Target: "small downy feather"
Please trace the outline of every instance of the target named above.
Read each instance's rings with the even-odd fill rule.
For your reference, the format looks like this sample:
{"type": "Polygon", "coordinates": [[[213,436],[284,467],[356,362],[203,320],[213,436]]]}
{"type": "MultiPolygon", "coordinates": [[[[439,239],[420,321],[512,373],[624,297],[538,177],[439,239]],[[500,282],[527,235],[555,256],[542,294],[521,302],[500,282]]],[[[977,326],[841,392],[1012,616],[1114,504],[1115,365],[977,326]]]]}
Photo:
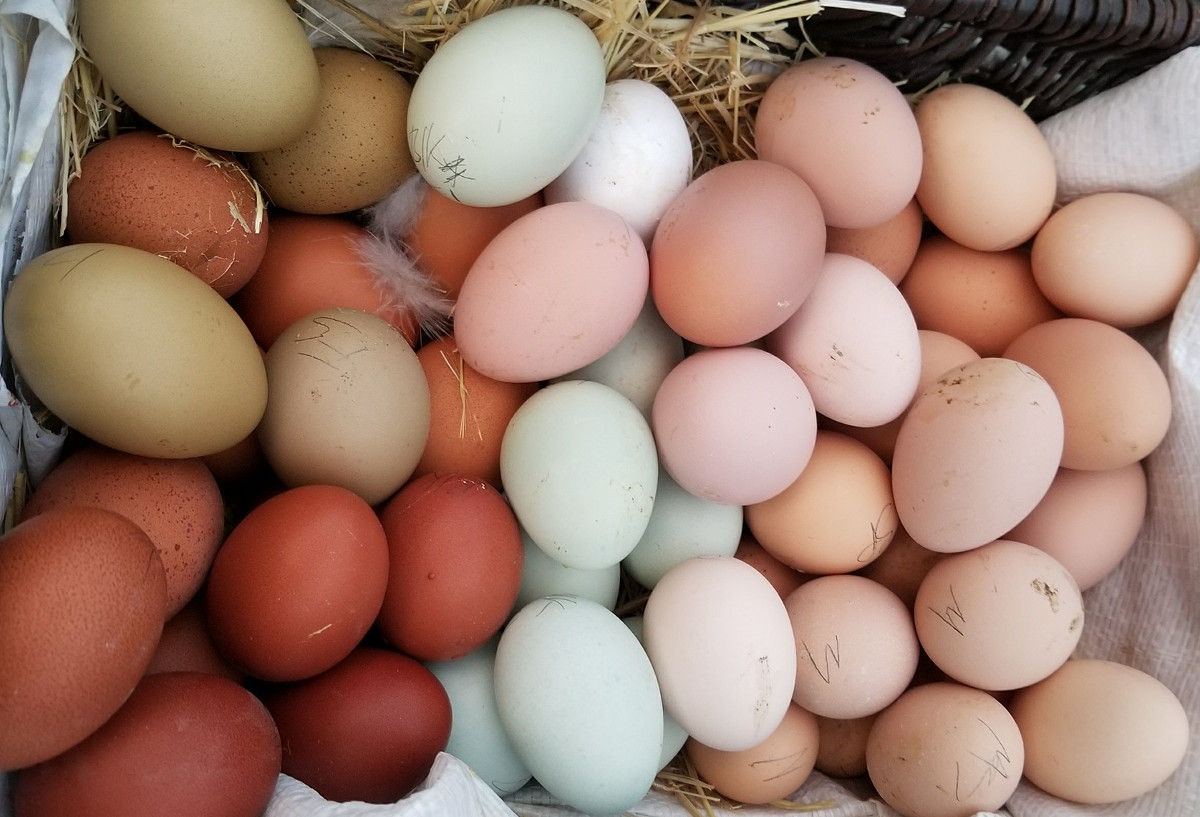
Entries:
{"type": "Polygon", "coordinates": [[[417,265],[405,240],[418,216],[425,196],[429,188],[419,174],[413,172],[408,179],[380,201],[363,211],[367,233],[358,246],[359,254],[390,302],[411,312],[424,334],[434,337],[448,333],[453,303],[426,272],[417,265]]]}

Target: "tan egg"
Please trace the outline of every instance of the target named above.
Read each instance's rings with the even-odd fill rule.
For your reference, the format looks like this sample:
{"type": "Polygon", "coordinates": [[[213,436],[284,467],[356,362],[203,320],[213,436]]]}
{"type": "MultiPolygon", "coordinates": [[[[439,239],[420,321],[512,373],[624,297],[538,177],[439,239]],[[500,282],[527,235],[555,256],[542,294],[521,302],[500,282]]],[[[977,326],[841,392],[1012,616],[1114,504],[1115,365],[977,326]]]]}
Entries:
{"type": "Polygon", "coordinates": [[[346,213],[373,204],[398,187],[415,169],[407,140],[407,106],[412,87],[393,67],[364,53],[346,48],[328,47],[314,50],[322,84],[318,116],[298,139],[275,149],[248,155],[248,166],[275,205],[297,212],[316,214],[346,213]]]}
{"type": "Polygon", "coordinates": [[[922,176],[915,195],[929,220],[958,243],[982,251],[998,251],[1015,247],[1031,239],[1047,218],[1055,202],[1057,180],[1053,153],[1034,121],[1017,104],[995,91],[969,83],[948,83],[928,93],[917,103],[915,111],[923,149],[922,176]]]}
{"type": "Polygon", "coordinates": [[[869,733],[878,713],[857,718],[841,719],[818,717],[818,753],[816,761],[816,769],[829,776],[843,778],[857,777],[867,774],[866,747],[869,733]]]}
{"type": "Polygon", "coordinates": [[[813,453],[799,478],[777,495],[765,501],[747,506],[745,512],[746,523],[760,545],[782,562],[804,572],[822,574],[851,572],[874,560],[889,544],[898,526],[888,469],[881,459],[864,444],[842,434],[822,429],[817,432],[813,453]]]}
{"type": "Polygon", "coordinates": [[[783,598],[806,581],[812,578],[812,574],[805,574],[778,560],[764,548],[748,533],[743,533],[734,556],[759,570],[783,598]]]}
{"type": "Polygon", "coordinates": [[[78,4],[78,22],[83,49],[119,98],[140,115],[170,133],[209,148],[241,152],[270,150],[298,138],[317,113],[321,80],[303,26],[288,4],[277,0],[215,0],[163,3],[156,0],[85,0],[78,4]]]}
{"type": "Polygon", "coordinates": [[[933,235],[923,241],[907,274],[899,286],[913,313],[919,327],[949,334],[967,344],[980,356],[997,356],[1021,332],[1032,326],[1062,315],[1044,296],[1034,280],[1028,253],[1022,249],[988,252],[971,249],[944,236],[933,235]]]}
{"type": "Polygon", "coordinates": [[[1063,318],[1031,328],[1012,341],[1003,356],[1029,366],[1047,381],[1061,404],[1064,424],[1062,467],[1085,470],[1118,468],[1140,460],[1156,448],[1167,433],[1172,413],[1171,392],[1165,373],[1151,353],[1126,332],[1098,321],[1081,318],[1063,318]]]}
{"type": "Polygon", "coordinates": [[[1033,240],[1031,253],[1033,277],[1045,295],[1069,316],[1095,319],[1122,328],[1133,328],[1165,317],[1173,311],[1200,260],[1200,240],[1184,217],[1169,205],[1152,197],[1132,192],[1106,191],[1078,198],[1052,214],[1033,240]]]}
{"type": "Polygon", "coordinates": [[[858,572],[858,574],[877,582],[895,593],[911,610],[920,584],[930,569],[947,555],[921,547],[901,526],[890,543],[880,556],[858,572]]]}
{"type": "Polygon", "coordinates": [[[917,201],[914,199],[893,217],[877,225],[860,228],[843,228],[828,226],[826,252],[849,254],[866,261],[882,271],[894,283],[899,283],[906,274],[914,258],[920,243],[924,226],[924,216],[917,201]]]}

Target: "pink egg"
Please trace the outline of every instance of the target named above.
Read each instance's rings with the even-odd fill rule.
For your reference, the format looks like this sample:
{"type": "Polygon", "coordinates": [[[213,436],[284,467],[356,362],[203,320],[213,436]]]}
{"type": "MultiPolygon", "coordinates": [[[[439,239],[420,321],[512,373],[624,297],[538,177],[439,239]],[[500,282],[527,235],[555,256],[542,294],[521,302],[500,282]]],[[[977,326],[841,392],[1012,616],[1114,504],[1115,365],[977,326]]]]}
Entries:
{"type": "Polygon", "coordinates": [[[714,502],[744,505],[765,501],[786,489],[801,473],[812,454],[816,437],[816,412],[807,389],[800,377],[781,359],[753,346],[702,350],[683,360],[663,380],[652,407],[651,422],[661,463],[680,486],[691,493],[714,502]]]}
{"type": "Polygon", "coordinates": [[[503,382],[536,382],[560,376],[592,363],[614,348],[636,321],[649,291],[649,268],[645,244],[622,217],[602,207],[584,202],[562,202],[540,208],[512,222],[485,247],[466,275],[454,310],[455,336],[463,361],[481,374],[503,382]]]}

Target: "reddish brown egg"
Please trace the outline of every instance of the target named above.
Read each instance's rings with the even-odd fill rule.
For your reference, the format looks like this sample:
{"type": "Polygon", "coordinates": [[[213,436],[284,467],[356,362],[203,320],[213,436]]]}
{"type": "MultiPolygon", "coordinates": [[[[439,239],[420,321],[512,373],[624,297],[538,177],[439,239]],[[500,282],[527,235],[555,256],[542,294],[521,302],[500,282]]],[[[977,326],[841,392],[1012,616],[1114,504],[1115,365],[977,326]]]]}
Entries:
{"type": "Polygon", "coordinates": [[[13,817],[108,817],[118,814],[128,817],[259,817],[273,793],[282,763],[279,734],[265,706],[246,689],[232,681],[201,673],[172,672],[145,676],[118,712],[90,737],[61,755],[17,774],[13,791],[13,817]]]}
{"type": "Polygon", "coordinates": [[[49,511],[16,526],[0,540],[0,694],[0,770],[20,768],[47,760],[83,740],[114,714],[131,693],[150,660],[162,630],[166,607],[166,583],[161,560],[152,542],[136,524],[110,510],[88,507],[69,507],[49,511]]]}
{"type": "Polygon", "coordinates": [[[51,471],[28,500],[22,518],[31,518],[52,508],[80,505],[99,507],[114,511],[134,521],[154,542],[164,565],[168,590],[167,617],[174,615],[195,595],[205,578],[224,535],[224,509],[222,495],[212,474],[200,459],[167,459],[139,456],[96,445],[85,447],[68,456],[51,471]]]}
{"type": "Polygon", "coordinates": [[[387,536],[390,553],[388,585],[378,620],[379,631],[398,649],[421,660],[445,661],[463,657],[495,635],[509,615],[520,589],[524,552],[516,516],[502,495],[488,483],[469,476],[432,474],[413,480],[398,492],[382,509],[379,516],[387,536]]]}
{"type": "Polygon", "coordinates": [[[390,323],[412,344],[417,337],[417,323],[409,309],[386,293],[359,251],[362,242],[370,239],[367,230],[349,218],[331,215],[312,215],[275,211],[266,252],[253,279],[231,301],[261,347],[265,349],[291,324],[308,314],[330,307],[357,308],[377,315],[390,323]]]}
{"type": "Polygon", "coordinates": [[[201,672],[221,676],[240,682],[244,680],[244,675],[229,665],[217,650],[207,626],[207,619],[201,599],[196,599],[166,621],[156,650],[146,670],[146,674],[179,671],[201,672]]]}
{"type": "Polygon", "coordinates": [[[533,383],[511,383],[495,380],[478,372],[464,361],[451,335],[427,342],[417,353],[429,387],[431,406],[430,434],[413,476],[438,472],[470,475],[484,480],[496,487],[501,487],[500,449],[504,431],[517,410],[539,387],[533,383]]]}
{"type": "Polygon", "coordinates": [[[130,131],[96,144],[81,160],[80,175],[68,186],[67,235],[72,243],[103,242],[142,249],[167,258],[192,272],[226,299],[239,290],[255,273],[267,247],[268,219],[263,200],[249,173],[233,156],[199,149],[156,131],[130,131]]]}
{"type": "Polygon", "coordinates": [[[417,660],[391,650],[361,646],[335,667],[313,678],[264,691],[263,698],[278,727],[283,746],[282,771],[308,785],[328,800],[346,802],[392,803],[404,797],[426,777],[436,757],[448,744],[451,722],[450,698],[435,675],[417,660]]]}
{"type": "Polygon", "coordinates": [[[326,485],[311,485],[288,489],[265,500],[246,515],[230,533],[213,563],[206,590],[209,629],[223,657],[255,677],[272,681],[289,681],[310,677],[329,668],[346,656],[366,634],[378,613],[387,581],[388,542],[372,507],[348,489],[326,485]]]}

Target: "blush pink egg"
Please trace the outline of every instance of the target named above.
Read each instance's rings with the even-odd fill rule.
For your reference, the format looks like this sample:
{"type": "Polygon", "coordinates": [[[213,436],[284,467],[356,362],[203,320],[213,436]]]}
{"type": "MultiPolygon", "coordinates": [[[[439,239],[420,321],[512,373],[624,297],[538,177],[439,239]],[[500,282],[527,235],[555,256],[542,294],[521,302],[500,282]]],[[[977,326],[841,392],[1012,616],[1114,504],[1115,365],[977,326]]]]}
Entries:
{"type": "Polygon", "coordinates": [[[621,216],[598,205],[571,201],[544,206],[512,222],[482,250],[463,282],[454,313],[456,341],[464,362],[480,373],[495,380],[513,383],[539,382],[563,375],[594,362],[614,348],[635,322],[645,302],[649,285],[648,255],[643,241],[621,216]]]}
{"type": "Polygon", "coordinates": [[[662,465],[683,489],[713,502],[748,505],[767,500],[782,492],[799,476],[811,457],[816,440],[816,413],[811,396],[800,377],[784,361],[756,347],[734,347],[702,350],[681,361],[665,378],[656,395],[651,411],[651,423],[662,465]]]}

